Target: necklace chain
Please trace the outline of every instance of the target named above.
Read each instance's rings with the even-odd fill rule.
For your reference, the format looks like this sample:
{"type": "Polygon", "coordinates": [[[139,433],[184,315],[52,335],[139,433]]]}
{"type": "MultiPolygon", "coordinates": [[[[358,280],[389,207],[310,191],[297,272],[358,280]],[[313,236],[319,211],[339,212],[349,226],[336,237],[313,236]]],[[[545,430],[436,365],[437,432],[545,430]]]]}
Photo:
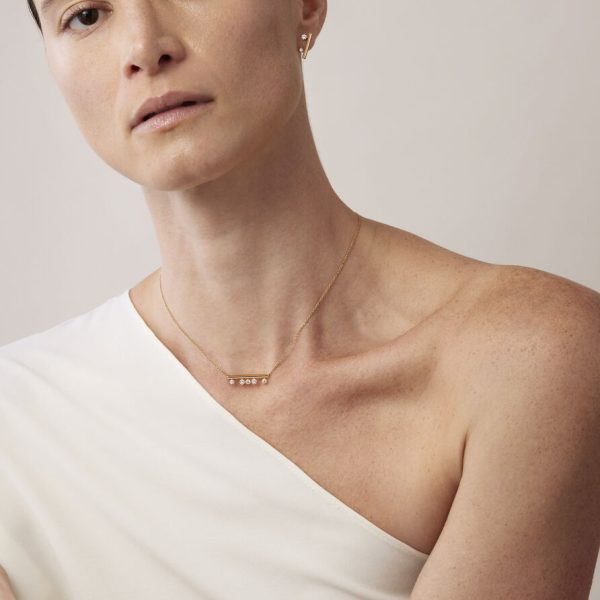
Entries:
{"type": "Polygon", "coordinates": [[[221,374],[225,376],[232,385],[237,382],[242,385],[255,385],[258,383],[267,384],[271,375],[287,357],[291,349],[295,344],[300,333],[313,315],[335,282],[346,262],[354,246],[360,230],[362,218],[359,214],[355,212],[357,219],[357,226],[350,244],[335,273],[322,294],[307,317],[291,339],[285,349],[282,357],[268,373],[240,374],[233,375],[226,373],[219,363],[211,358],[200,346],[196,341],[192,339],[175,318],[166,301],[162,285],[162,268],[159,274],[159,285],[162,298],[166,309],[175,324],[179,329],[198,350],[203,354],[205,358],[215,366],[221,374]]]}

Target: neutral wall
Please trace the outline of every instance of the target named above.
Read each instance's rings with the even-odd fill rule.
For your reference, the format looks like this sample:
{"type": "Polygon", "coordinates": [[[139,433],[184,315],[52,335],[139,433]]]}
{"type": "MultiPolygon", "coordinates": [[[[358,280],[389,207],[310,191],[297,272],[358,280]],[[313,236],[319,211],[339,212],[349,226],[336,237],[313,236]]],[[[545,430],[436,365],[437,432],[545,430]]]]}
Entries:
{"type": "MultiPolygon", "coordinates": [[[[398,0],[330,0],[327,24],[304,66],[310,115],[321,158],[338,194],[353,208],[371,218],[406,229],[460,253],[493,263],[526,265],[558,274],[600,291],[600,68],[600,2],[596,0],[470,0],[409,2],[398,0]]],[[[29,16],[25,0],[0,2],[0,54],[3,58],[0,100],[0,175],[3,186],[0,201],[0,345],[45,328],[91,308],[138,281],[160,264],[151,224],[138,186],[107,167],[85,144],[47,68],[42,42],[29,16]]],[[[598,569],[591,598],[600,600],[598,569]]]]}

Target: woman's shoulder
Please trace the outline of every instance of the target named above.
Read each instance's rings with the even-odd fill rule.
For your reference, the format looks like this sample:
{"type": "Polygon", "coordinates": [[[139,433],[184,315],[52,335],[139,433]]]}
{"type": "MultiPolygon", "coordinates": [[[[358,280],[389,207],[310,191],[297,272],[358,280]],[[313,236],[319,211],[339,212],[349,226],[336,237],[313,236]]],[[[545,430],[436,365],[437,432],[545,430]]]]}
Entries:
{"type": "Polygon", "coordinates": [[[578,282],[551,272],[523,265],[488,263],[453,251],[412,233],[383,224],[377,224],[392,262],[397,264],[397,278],[401,283],[396,295],[413,296],[413,304],[426,315],[432,314],[440,317],[431,321],[441,333],[437,336],[444,372],[456,377],[464,376],[466,386],[478,372],[504,368],[508,377],[511,368],[527,368],[532,372],[553,363],[557,369],[579,368],[600,374],[600,293],[578,282]]]}
{"type": "Polygon", "coordinates": [[[500,333],[544,331],[548,334],[565,335],[569,338],[577,329],[589,327],[600,335],[600,293],[578,282],[554,273],[531,267],[520,265],[493,264],[482,270],[478,283],[478,302],[473,306],[472,316],[474,323],[482,325],[486,322],[500,333]]]}
{"type": "Polygon", "coordinates": [[[0,395],[10,389],[32,384],[43,385],[60,373],[66,371],[74,365],[93,358],[101,348],[108,347],[110,338],[118,331],[118,316],[120,312],[118,300],[123,297],[116,295],[93,307],[43,329],[8,342],[0,346],[0,395]]]}
{"type": "MultiPolygon", "coordinates": [[[[398,273],[408,273],[410,278],[420,280],[427,287],[425,291],[447,290],[447,298],[462,304],[465,316],[475,319],[483,319],[489,323],[504,324],[510,329],[522,325],[521,319],[528,320],[555,326],[569,318],[586,322],[596,320],[600,315],[600,293],[569,278],[547,271],[523,265],[490,263],[452,250],[419,235],[382,223],[374,222],[381,238],[385,240],[386,255],[392,257],[398,268],[398,273]]],[[[440,300],[444,299],[440,293],[440,300]]]]}
{"type": "MultiPolygon", "coordinates": [[[[465,418],[460,485],[440,542],[435,569],[455,569],[454,556],[467,557],[474,566],[483,552],[501,555],[510,541],[512,561],[504,561],[505,572],[523,573],[518,563],[540,550],[540,559],[551,565],[558,556],[569,556],[576,572],[580,565],[589,565],[588,556],[592,556],[600,511],[595,496],[599,450],[597,431],[600,424],[600,294],[576,282],[545,271],[517,265],[493,265],[483,270],[471,284],[475,301],[470,303],[443,355],[443,374],[452,384],[444,389],[458,399],[465,418]],[[524,526],[528,534],[524,541],[524,526]]],[[[426,597],[433,588],[424,582],[420,597],[426,597]]]]}
{"type": "Polygon", "coordinates": [[[497,403],[520,397],[525,411],[528,404],[534,405],[538,397],[551,398],[558,390],[562,390],[564,400],[555,402],[565,416],[570,413],[600,417],[599,405],[600,375],[600,293],[574,281],[546,271],[519,265],[492,265],[481,272],[479,279],[473,284],[475,301],[471,302],[444,355],[444,372],[449,374],[471,416],[486,414],[497,403]]]}

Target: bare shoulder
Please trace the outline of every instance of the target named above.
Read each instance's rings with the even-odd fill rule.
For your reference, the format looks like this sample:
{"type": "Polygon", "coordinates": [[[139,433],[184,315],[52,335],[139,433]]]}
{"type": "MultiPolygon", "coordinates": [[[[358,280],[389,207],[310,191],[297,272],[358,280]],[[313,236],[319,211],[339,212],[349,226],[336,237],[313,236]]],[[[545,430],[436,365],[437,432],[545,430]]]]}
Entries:
{"type": "Polygon", "coordinates": [[[444,307],[451,323],[449,344],[456,343],[448,354],[456,356],[457,351],[465,351],[468,356],[460,355],[461,363],[480,352],[501,351],[514,355],[516,348],[510,342],[526,341],[550,346],[577,342],[593,344],[600,334],[600,293],[574,281],[549,272],[525,266],[488,263],[460,254],[413,233],[382,223],[371,221],[381,240],[382,255],[396,257],[391,263],[398,265],[393,273],[385,272],[388,279],[398,282],[400,298],[416,298],[424,316],[433,308],[438,309],[444,307]],[[418,289],[414,294],[409,293],[412,288],[418,289]]]}
{"type": "Polygon", "coordinates": [[[500,265],[490,264],[482,273],[480,281],[481,287],[481,301],[478,306],[486,316],[491,310],[494,317],[501,322],[509,323],[512,318],[527,317],[533,323],[541,323],[550,321],[561,331],[560,322],[566,318],[573,318],[586,321],[589,319],[597,321],[600,317],[600,294],[592,289],[574,281],[546,271],[518,265],[500,265]]]}
{"type": "Polygon", "coordinates": [[[455,340],[454,357],[459,357],[466,367],[465,374],[471,377],[480,369],[488,369],[485,375],[493,380],[493,372],[499,373],[502,365],[530,369],[532,377],[554,378],[560,374],[543,368],[571,367],[588,368],[594,373],[600,366],[600,294],[592,289],[560,276],[540,270],[522,266],[506,265],[490,265],[473,278],[474,298],[466,312],[455,340]]]}
{"type": "Polygon", "coordinates": [[[495,410],[494,402],[506,402],[505,395],[524,404],[520,410],[542,411],[551,416],[551,399],[555,398],[557,417],[570,410],[575,418],[586,418],[592,411],[600,418],[600,294],[592,289],[557,275],[528,267],[509,265],[491,265],[475,278],[473,298],[447,355],[448,368],[454,375],[456,385],[460,388],[473,424],[488,411],[495,410]],[[556,390],[563,390],[563,397],[556,394],[556,390]]]}
{"type": "Polygon", "coordinates": [[[417,582],[411,598],[527,598],[535,600],[587,599],[600,545],[600,377],[600,294],[591,289],[551,273],[520,266],[494,265],[482,270],[471,287],[476,291],[452,342],[453,352],[444,353],[445,366],[471,415],[465,441],[462,476],[445,525],[417,582]]]}

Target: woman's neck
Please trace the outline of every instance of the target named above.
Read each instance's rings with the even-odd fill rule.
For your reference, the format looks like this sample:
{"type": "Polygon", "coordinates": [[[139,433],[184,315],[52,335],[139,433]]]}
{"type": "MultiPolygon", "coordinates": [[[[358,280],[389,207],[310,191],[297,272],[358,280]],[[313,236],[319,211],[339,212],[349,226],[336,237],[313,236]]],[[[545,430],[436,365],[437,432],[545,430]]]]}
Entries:
{"type": "MultiPolygon", "coordinates": [[[[356,229],[356,214],[336,195],[324,173],[310,138],[300,148],[289,139],[258,153],[243,166],[196,186],[174,192],[144,190],[157,235],[162,260],[161,275],[165,298],[176,319],[193,339],[212,355],[219,357],[224,368],[236,372],[254,364],[269,365],[280,358],[282,352],[310,312],[338,268],[356,229]]],[[[162,302],[157,280],[153,294],[162,302]]],[[[333,286],[343,286],[344,271],[333,286]]],[[[359,235],[356,247],[362,242],[359,235]]]]}

